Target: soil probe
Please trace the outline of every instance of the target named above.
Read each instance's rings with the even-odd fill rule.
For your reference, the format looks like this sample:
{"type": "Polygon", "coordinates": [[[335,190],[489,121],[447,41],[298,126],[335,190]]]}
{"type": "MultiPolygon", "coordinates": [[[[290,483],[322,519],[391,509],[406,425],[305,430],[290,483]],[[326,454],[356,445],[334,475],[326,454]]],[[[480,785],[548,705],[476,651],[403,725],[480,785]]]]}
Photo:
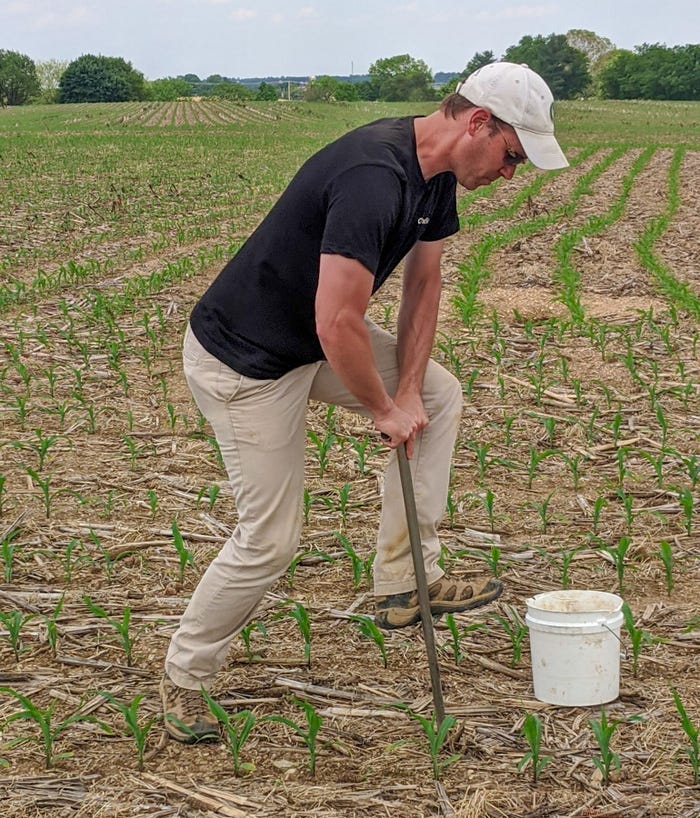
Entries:
{"type": "Polygon", "coordinates": [[[406,513],[409,537],[413,560],[422,625],[429,665],[435,716],[438,728],[444,719],[445,711],[440,675],[435,646],[434,631],[426,576],[412,479],[405,447],[403,443],[397,447],[398,464],[406,513]]]}

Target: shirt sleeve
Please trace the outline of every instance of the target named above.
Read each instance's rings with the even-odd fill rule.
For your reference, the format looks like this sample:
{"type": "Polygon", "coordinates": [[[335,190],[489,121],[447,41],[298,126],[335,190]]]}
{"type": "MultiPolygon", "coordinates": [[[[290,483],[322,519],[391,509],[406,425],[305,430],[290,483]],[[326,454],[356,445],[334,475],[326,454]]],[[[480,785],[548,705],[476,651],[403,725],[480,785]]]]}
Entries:
{"type": "Polygon", "coordinates": [[[400,211],[402,192],[402,184],[397,174],[388,168],[374,165],[361,165],[349,169],[333,178],[326,191],[327,200],[326,221],[321,244],[321,253],[336,254],[357,260],[373,273],[377,272],[383,248],[390,239],[400,211]]]}

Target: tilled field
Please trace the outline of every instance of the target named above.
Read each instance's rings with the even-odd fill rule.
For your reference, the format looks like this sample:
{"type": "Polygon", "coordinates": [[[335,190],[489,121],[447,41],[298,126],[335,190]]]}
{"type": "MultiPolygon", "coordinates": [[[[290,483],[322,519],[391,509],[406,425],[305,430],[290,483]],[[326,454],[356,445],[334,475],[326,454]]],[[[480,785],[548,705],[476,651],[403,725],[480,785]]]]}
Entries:
{"type": "MultiPolygon", "coordinates": [[[[284,136],[251,130],[242,138],[249,153],[230,170],[226,152],[207,177],[196,140],[178,142],[172,166],[143,130],[128,130],[131,176],[105,167],[94,199],[76,170],[76,195],[63,190],[48,157],[39,158],[50,203],[20,194],[27,180],[13,181],[22,206],[3,217],[0,485],[0,542],[5,584],[0,585],[0,756],[8,762],[0,781],[7,816],[254,816],[526,818],[674,818],[700,815],[692,742],[683,730],[673,688],[696,729],[700,724],[698,580],[699,364],[698,192],[700,153],[683,147],[570,143],[571,169],[544,177],[530,168],[485,192],[459,199],[464,228],[446,248],[444,301],[435,354],[464,383],[465,407],[443,528],[444,566],[458,576],[497,572],[507,589],[497,604],[435,624],[447,711],[456,720],[435,759],[443,765],[436,785],[428,740],[418,717],[432,718],[428,668],[420,626],[386,634],[385,657],[351,615],[372,616],[371,561],[387,454],[363,418],[310,406],[308,454],[304,529],[299,557],[265,600],[246,639],[236,639],[213,694],[230,713],[250,709],[257,721],[241,750],[238,776],[227,744],[185,747],[164,738],[157,689],[168,640],[198,578],[235,523],[235,511],[210,432],[200,419],[181,376],[179,348],[189,310],[227,256],[273,201],[303,152],[328,136],[332,126],[303,113],[291,125],[305,136],[266,164],[257,162],[266,141],[284,136]],[[622,631],[621,697],[604,708],[614,755],[608,781],[598,768],[605,755],[590,724],[603,720],[601,708],[558,708],[534,699],[524,602],[535,593],[566,587],[617,592],[628,604],[633,623],[622,631]],[[304,701],[320,722],[315,775],[301,734],[267,716],[284,716],[307,730],[304,701]],[[523,727],[527,716],[539,717],[546,765],[534,782],[523,727]],[[137,731],[146,729],[143,770],[124,716],[104,692],[136,714],[137,731]],[[307,613],[311,632],[305,636],[292,613],[307,613]]],[[[391,328],[396,319],[401,277],[397,274],[371,306],[374,320],[391,328]]],[[[28,159],[7,139],[10,168],[28,159]]]]}

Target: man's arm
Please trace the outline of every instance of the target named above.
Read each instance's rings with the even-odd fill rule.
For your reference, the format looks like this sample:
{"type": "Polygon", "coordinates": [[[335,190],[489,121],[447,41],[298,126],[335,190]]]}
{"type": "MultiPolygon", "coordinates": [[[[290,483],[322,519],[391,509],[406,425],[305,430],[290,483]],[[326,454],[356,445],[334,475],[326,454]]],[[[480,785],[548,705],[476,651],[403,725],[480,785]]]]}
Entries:
{"type": "Polygon", "coordinates": [[[347,387],[369,411],[377,429],[389,437],[393,447],[412,438],[418,428],[416,419],[399,406],[387,392],[376,366],[364,317],[372,292],[373,274],[359,262],[339,255],[321,254],[319,280],[315,304],[317,333],[328,362],[347,387]]]}
{"type": "Polygon", "coordinates": [[[442,284],[440,265],[444,241],[424,242],[418,241],[404,261],[403,291],[398,323],[398,338],[399,381],[395,402],[416,420],[416,428],[409,442],[410,450],[416,433],[427,426],[429,421],[423,405],[422,394],[423,380],[434,342],[442,284]]]}

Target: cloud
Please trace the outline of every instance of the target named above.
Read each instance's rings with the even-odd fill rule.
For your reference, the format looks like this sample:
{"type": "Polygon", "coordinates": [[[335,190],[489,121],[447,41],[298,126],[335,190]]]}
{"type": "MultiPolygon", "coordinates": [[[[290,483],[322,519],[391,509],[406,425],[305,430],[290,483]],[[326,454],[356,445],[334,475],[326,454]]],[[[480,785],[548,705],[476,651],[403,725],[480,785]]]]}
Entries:
{"type": "Polygon", "coordinates": [[[232,11],[229,16],[233,20],[237,22],[245,22],[249,20],[253,19],[257,16],[257,12],[255,10],[246,8],[239,8],[232,11]]]}
{"type": "Polygon", "coordinates": [[[32,19],[31,29],[38,31],[50,28],[54,30],[76,28],[95,21],[95,16],[92,10],[84,6],[72,6],[60,12],[52,11],[37,16],[32,19]]]}
{"type": "Polygon", "coordinates": [[[305,6],[300,8],[298,12],[298,16],[306,19],[313,18],[318,16],[318,12],[314,7],[310,6],[305,6]]]}
{"type": "Polygon", "coordinates": [[[559,11],[559,7],[555,4],[547,5],[531,5],[511,6],[495,11],[483,11],[476,14],[476,19],[480,21],[508,20],[512,19],[537,18],[549,16],[559,11]]]}

